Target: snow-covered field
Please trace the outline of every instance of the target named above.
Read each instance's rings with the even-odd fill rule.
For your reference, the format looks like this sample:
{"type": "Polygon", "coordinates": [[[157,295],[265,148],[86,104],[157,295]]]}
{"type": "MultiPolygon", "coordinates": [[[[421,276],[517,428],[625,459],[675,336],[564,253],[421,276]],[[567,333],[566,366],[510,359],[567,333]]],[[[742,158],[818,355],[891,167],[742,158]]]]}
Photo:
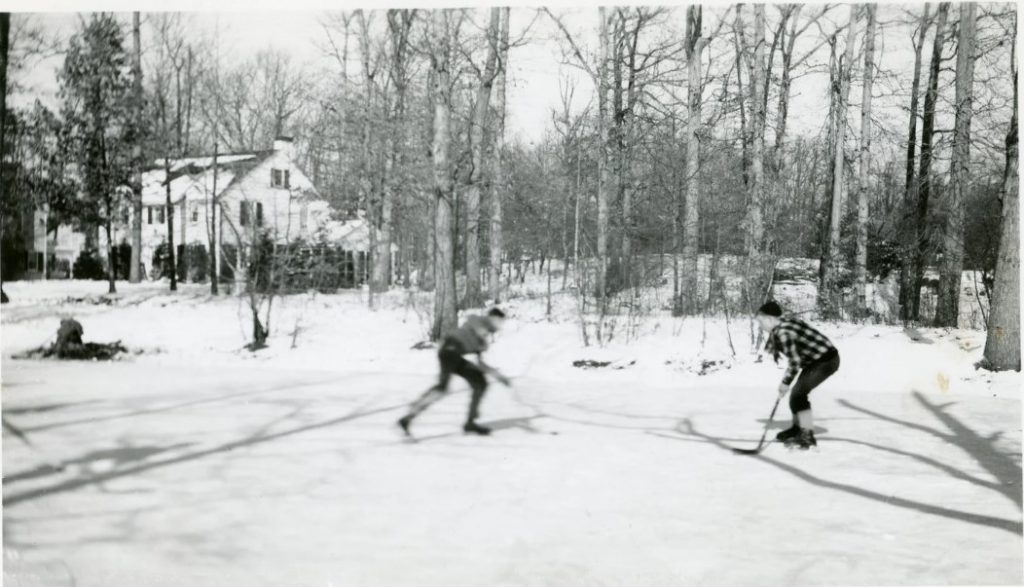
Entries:
{"type": "MultiPolygon", "coordinates": [[[[248,353],[246,309],[237,296],[210,300],[205,286],[188,285],[172,296],[162,284],[118,285],[124,293],[107,303],[104,282],[4,283],[13,302],[0,308],[3,418],[27,433],[31,446],[3,432],[4,585],[150,586],[575,585],[978,585],[1023,583],[1020,374],[977,372],[984,332],[923,330],[915,343],[899,327],[823,324],[843,355],[840,372],[813,394],[820,451],[792,452],[773,444],[759,456],[734,456],[729,447],[754,447],[765,425],[783,368],[752,354],[748,321],[674,319],[661,315],[617,322],[615,338],[603,348],[583,347],[570,298],[558,297],[552,322],[544,318],[544,299],[515,299],[504,305],[511,316],[488,358],[514,378],[513,388],[492,387],[484,401],[482,421],[497,429],[491,438],[467,437],[459,432],[469,395],[460,380],[449,397],[415,423],[418,444],[402,441],[393,422],[436,375],[435,351],[412,349],[427,332],[429,297],[393,291],[369,311],[362,292],[287,297],[275,304],[270,349],[248,353]],[[113,363],[12,360],[12,354],[49,342],[63,314],[81,320],[87,341],[118,341],[141,353],[113,363]],[[573,360],[610,361],[607,368],[579,369],[573,360]]],[[[788,409],[782,406],[769,434],[789,424],[788,409]]]]}

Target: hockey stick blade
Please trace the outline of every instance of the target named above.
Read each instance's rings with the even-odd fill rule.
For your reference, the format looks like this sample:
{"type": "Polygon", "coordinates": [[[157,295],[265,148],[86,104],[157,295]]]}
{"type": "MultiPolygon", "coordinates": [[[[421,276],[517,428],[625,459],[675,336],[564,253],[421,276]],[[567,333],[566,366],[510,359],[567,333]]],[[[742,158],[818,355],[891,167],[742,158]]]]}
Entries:
{"type": "Polygon", "coordinates": [[[773,420],[782,396],[780,395],[776,400],[767,421],[761,438],[756,448],[752,449],[747,449],[733,448],[732,450],[735,454],[750,455],[756,455],[760,453],[766,445],[765,441],[767,436],[768,430],[773,420]]]}

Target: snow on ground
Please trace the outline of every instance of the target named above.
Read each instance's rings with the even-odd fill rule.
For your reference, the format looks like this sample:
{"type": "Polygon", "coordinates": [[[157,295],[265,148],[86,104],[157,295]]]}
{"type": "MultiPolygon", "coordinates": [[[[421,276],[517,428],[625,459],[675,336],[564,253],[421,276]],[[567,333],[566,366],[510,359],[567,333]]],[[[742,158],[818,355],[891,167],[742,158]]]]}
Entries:
{"type": "MultiPolygon", "coordinates": [[[[432,383],[437,370],[434,350],[414,350],[429,328],[430,297],[393,291],[367,311],[365,292],[293,296],[275,302],[270,347],[255,354],[244,351],[248,319],[239,297],[210,298],[205,286],[187,284],[174,295],[158,284],[117,285],[124,292],[107,304],[102,281],[4,284],[14,301],[0,309],[4,419],[25,431],[33,445],[3,435],[4,581],[6,585],[152,586],[207,585],[583,585],[858,585],[1021,584],[1022,570],[1021,415],[1018,374],[977,372],[984,332],[924,329],[918,343],[896,327],[825,323],[843,355],[841,371],[813,395],[821,450],[802,454],[772,444],[760,457],[736,456],[728,448],[755,446],[764,428],[783,368],[752,353],[748,320],[729,321],[734,357],[724,319],[619,318],[605,347],[583,347],[571,297],[556,295],[552,320],[545,319],[544,299],[519,298],[504,304],[511,317],[487,358],[514,378],[513,388],[492,387],[484,401],[482,420],[497,429],[489,439],[460,434],[468,397],[463,382],[414,425],[420,443],[403,442],[393,424],[406,404],[432,383]],[[21,361],[10,356],[50,340],[63,314],[80,318],[88,341],[119,340],[141,353],[113,363],[21,361]],[[604,369],[573,368],[576,360],[608,361],[604,369]]],[[[782,405],[770,433],[790,424],[782,405]]]]}

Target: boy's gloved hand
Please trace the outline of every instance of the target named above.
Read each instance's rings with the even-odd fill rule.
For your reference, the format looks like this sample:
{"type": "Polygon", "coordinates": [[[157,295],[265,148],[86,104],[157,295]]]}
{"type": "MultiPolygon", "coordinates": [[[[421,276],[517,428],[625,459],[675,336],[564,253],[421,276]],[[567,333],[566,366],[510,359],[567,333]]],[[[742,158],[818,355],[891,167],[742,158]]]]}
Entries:
{"type": "Polygon", "coordinates": [[[790,388],[790,385],[785,383],[781,383],[778,388],[778,393],[780,398],[786,395],[790,388]]]}

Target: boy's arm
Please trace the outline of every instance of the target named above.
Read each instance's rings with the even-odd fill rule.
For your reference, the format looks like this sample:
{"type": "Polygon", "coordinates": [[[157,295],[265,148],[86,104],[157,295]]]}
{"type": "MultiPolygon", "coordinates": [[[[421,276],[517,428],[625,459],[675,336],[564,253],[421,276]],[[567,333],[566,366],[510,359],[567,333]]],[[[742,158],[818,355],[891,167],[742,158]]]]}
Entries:
{"type": "Polygon", "coordinates": [[[782,382],[787,385],[792,383],[802,366],[800,356],[796,347],[796,343],[792,336],[788,333],[780,332],[779,337],[785,353],[788,359],[788,366],[782,382]]]}
{"type": "Polygon", "coordinates": [[[485,363],[482,357],[482,353],[477,353],[477,360],[478,364],[483,371],[492,375],[505,386],[510,386],[510,381],[508,378],[495,368],[485,363]]]}

